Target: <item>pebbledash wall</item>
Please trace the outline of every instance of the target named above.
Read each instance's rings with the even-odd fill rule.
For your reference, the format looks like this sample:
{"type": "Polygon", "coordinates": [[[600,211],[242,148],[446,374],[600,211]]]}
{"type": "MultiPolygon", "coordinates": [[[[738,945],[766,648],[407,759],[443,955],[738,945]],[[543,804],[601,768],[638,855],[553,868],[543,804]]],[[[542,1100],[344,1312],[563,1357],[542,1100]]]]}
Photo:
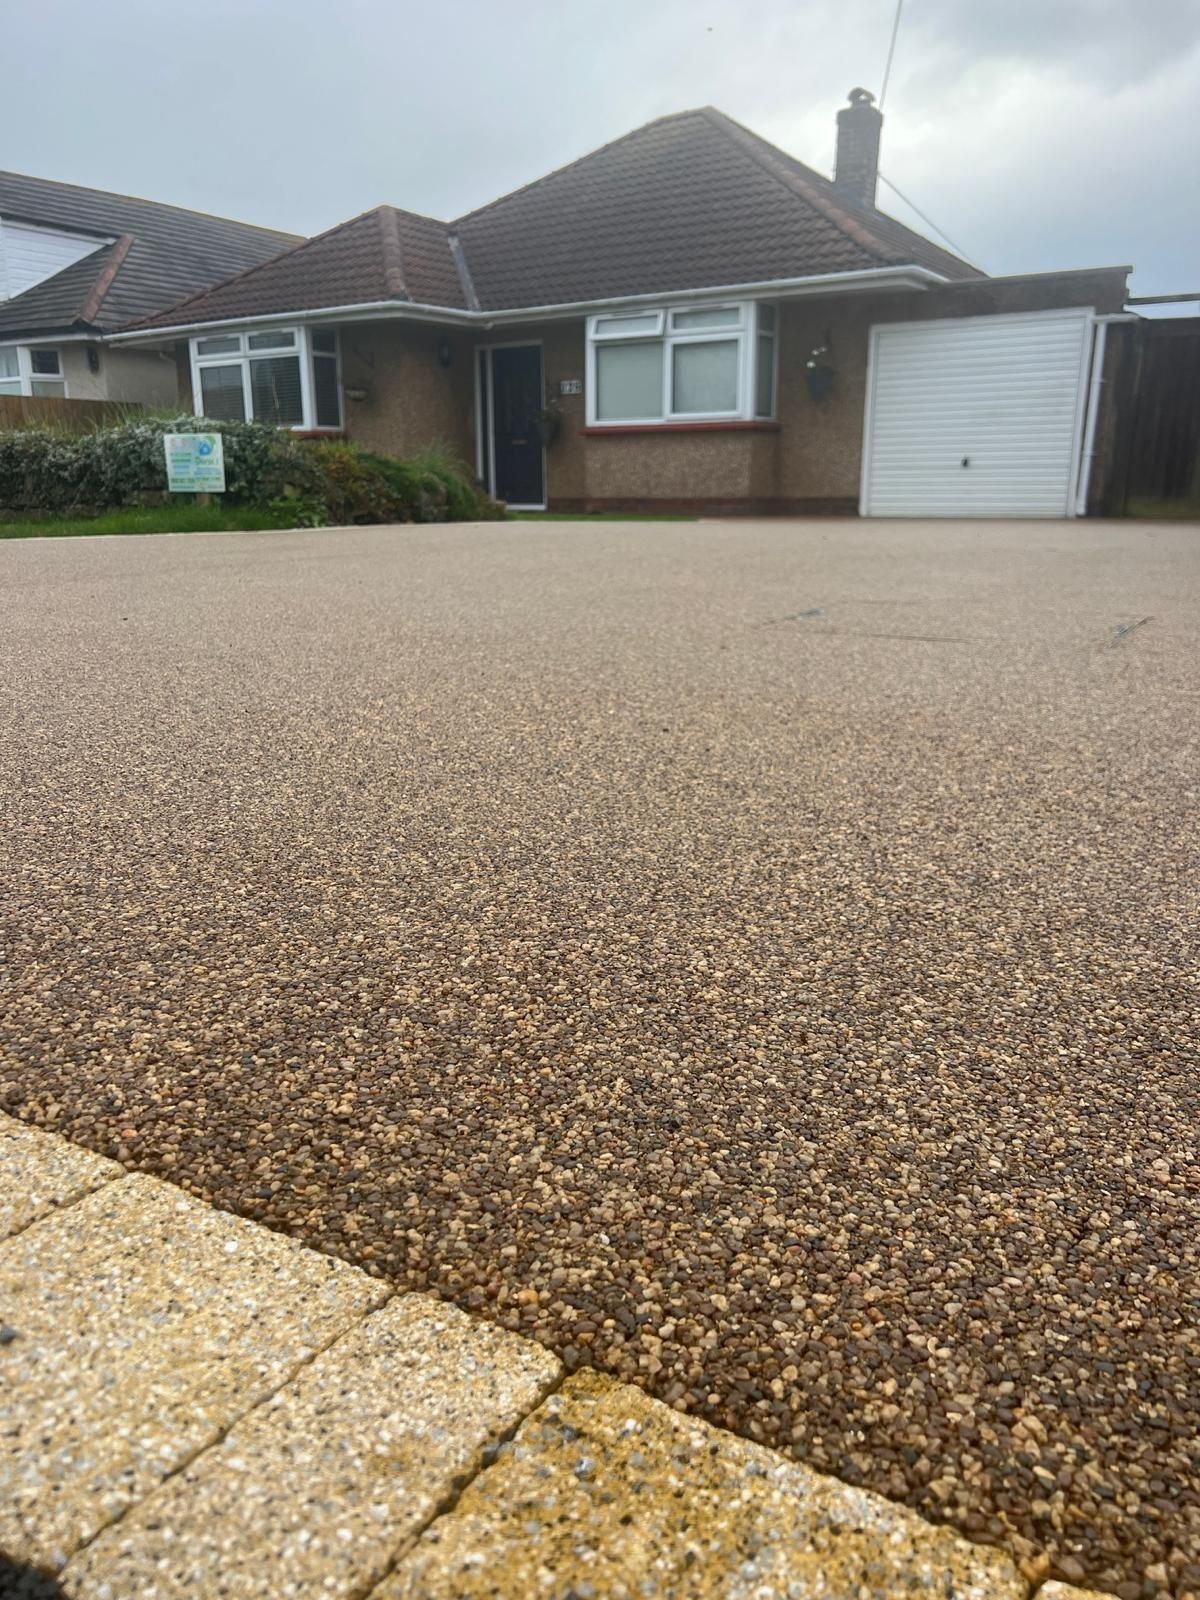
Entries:
{"type": "MultiPolygon", "coordinates": [[[[565,420],[559,439],[547,452],[548,502],[552,510],[676,509],[709,512],[853,513],[858,509],[870,328],[877,323],[1085,307],[1104,313],[1123,309],[1127,276],[1121,268],[999,280],[975,280],[921,293],[800,299],[781,305],[777,423],[634,432],[586,430],[582,395],[558,399],[565,420]],[[824,346],[835,375],[830,392],[818,403],[809,394],[805,373],[809,354],[824,346]]],[[[505,338],[542,338],[548,390],[554,395],[560,377],[579,377],[584,369],[584,324],[572,322],[506,329],[505,338]]]]}
{"type": "MultiPolygon", "coordinates": [[[[1102,313],[1122,310],[1127,276],[1121,268],[1019,278],[973,280],[924,292],[802,299],[781,304],[777,421],[764,423],[627,430],[587,429],[584,395],[559,395],[560,379],[581,379],[585,371],[585,324],[583,318],[505,325],[493,334],[394,321],[346,324],[340,329],[345,435],[366,446],[403,457],[432,444],[445,444],[473,466],[477,460],[475,375],[478,347],[491,342],[541,342],[546,389],[564,418],[559,436],[546,452],[548,508],[559,511],[652,509],[720,513],[853,514],[858,506],[870,327],[877,323],[1088,306],[1102,313]],[[835,373],[831,390],[819,404],[810,397],[805,377],[807,358],[822,346],[835,373]]],[[[191,405],[185,344],[178,355],[181,397],[191,405]]]]}

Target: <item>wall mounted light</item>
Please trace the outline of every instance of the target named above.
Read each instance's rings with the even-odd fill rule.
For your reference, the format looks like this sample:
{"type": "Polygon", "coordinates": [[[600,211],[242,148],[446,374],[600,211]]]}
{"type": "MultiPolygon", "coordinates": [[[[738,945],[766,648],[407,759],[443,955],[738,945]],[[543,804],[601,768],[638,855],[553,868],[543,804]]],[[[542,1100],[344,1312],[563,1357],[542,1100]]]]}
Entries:
{"type": "Polygon", "coordinates": [[[452,363],[452,347],[448,336],[443,335],[438,341],[438,358],[442,368],[449,368],[452,363]]]}
{"type": "Polygon", "coordinates": [[[99,372],[100,368],[100,352],[98,346],[94,345],[89,345],[86,352],[87,364],[89,371],[94,374],[99,372]]]}

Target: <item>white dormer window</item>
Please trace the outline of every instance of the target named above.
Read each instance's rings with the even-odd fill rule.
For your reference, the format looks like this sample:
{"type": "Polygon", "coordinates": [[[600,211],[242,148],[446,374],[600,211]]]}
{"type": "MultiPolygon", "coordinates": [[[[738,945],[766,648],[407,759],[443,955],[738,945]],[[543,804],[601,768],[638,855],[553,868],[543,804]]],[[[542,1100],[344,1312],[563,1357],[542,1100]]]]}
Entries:
{"type": "Polygon", "coordinates": [[[336,431],[342,427],[341,392],[337,335],[335,329],[296,327],[204,335],[190,340],[194,413],[217,420],[255,420],[303,431],[336,431]]]}
{"type": "Polygon", "coordinates": [[[76,233],[51,227],[0,218],[0,300],[15,297],[111,242],[111,237],[76,233]]]}
{"type": "Polygon", "coordinates": [[[774,416],[776,315],[774,307],[749,301],[704,305],[689,305],[592,316],[588,322],[588,424],[594,426],[644,425],[765,419],[774,416]]]}
{"type": "Polygon", "coordinates": [[[8,345],[0,347],[0,395],[20,395],[45,398],[66,398],[66,385],[62,367],[61,352],[56,348],[8,345]]]}

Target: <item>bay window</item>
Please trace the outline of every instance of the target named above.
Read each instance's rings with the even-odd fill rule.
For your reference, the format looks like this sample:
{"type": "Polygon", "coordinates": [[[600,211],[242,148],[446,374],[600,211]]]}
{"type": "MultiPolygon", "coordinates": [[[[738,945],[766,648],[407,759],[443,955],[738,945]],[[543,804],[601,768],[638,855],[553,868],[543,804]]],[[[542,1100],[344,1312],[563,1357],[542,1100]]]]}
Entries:
{"type": "Polygon", "coordinates": [[[342,422],[338,348],[336,330],[299,327],[198,336],[190,341],[195,414],[218,420],[254,420],[307,431],[341,428],[342,422]]]}
{"type": "Polygon", "coordinates": [[[51,398],[66,398],[66,386],[60,351],[55,348],[32,348],[21,346],[0,346],[0,395],[4,394],[51,398]]]}
{"type": "Polygon", "coordinates": [[[592,316],[588,321],[588,425],[646,425],[703,421],[765,419],[775,415],[776,308],[751,301],[704,306],[684,306],[592,316]]]}

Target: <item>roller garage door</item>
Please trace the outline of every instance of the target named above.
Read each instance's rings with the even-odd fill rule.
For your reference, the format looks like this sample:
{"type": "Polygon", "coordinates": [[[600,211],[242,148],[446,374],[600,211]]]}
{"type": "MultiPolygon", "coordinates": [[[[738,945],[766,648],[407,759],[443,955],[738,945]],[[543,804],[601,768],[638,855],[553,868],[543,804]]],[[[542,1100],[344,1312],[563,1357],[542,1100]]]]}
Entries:
{"type": "Polygon", "coordinates": [[[1072,515],[1093,329],[1090,309],[877,325],[872,329],[865,426],[861,508],[869,516],[998,516],[1058,517],[1072,515]]]}

